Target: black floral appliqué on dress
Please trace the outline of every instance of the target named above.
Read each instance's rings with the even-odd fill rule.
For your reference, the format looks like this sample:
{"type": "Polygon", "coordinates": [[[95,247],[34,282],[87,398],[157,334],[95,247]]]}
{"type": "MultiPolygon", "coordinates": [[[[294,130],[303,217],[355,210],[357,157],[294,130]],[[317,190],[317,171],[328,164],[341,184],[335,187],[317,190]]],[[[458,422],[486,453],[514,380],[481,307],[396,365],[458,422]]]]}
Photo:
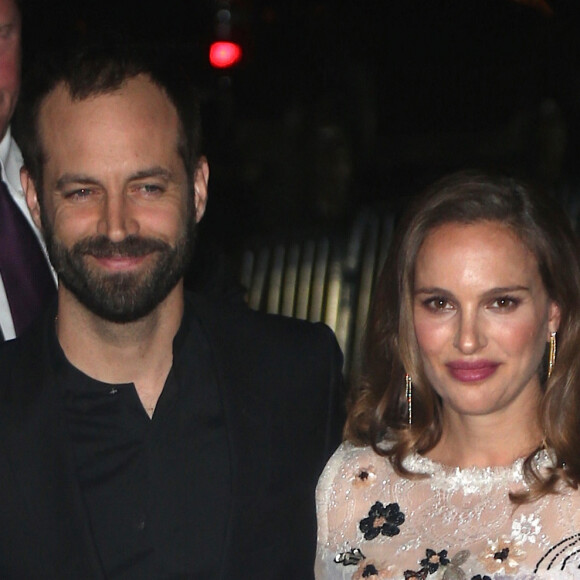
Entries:
{"type": "Polygon", "coordinates": [[[397,535],[400,531],[399,527],[405,520],[405,515],[401,512],[397,503],[392,503],[385,505],[377,501],[370,509],[367,517],[360,521],[359,528],[364,535],[365,540],[373,540],[381,534],[390,537],[397,535]]]}

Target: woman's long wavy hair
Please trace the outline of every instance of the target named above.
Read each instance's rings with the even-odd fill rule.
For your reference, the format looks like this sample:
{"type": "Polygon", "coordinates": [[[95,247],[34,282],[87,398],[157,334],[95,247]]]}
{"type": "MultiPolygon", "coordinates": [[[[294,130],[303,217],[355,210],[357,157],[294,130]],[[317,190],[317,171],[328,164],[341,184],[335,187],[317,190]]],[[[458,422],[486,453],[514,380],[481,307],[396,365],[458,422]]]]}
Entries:
{"type": "Polygon", "coordinates": [[[556,467],[547,474],[538,473],[533,460],[536,450],[525,460],[524,469],[531,491],[513,498],[517,502],[525,502],[554,491],[561,480],[575,488],[580,480],[580,325],[580,248],[567,216],[552,197],[535,190],[528,185],[509,177],[471,171],[456,173],[439,180],[413,202],[398,225],[388,256],[375,289],[363,346],[363,372],[350,393],[345,438],[355,444],[372,446],[377,453],[388,457],[396,471],[403,476],[412,477],[401,462],[412,452],[426,453],[439,442],[442,430],[442,403],[425,375],[414,330],[413,313],[413,297],[415,265],[419,250],[428,233],[445,223],[470,224],[485,221],[501,223],[512,230],[535,255],[542,280],[549,297],[558,304],[561,316],[557,337],[558,343],[557,359],[551,377],[547,378],[545,361],[539,365],[543,392],[539,412],[539,420],[545,436],[545,444],[555,452],[556,467]],[[413,378],[412,425],[408,424],[405,378],[406,372],[413,378]]]}

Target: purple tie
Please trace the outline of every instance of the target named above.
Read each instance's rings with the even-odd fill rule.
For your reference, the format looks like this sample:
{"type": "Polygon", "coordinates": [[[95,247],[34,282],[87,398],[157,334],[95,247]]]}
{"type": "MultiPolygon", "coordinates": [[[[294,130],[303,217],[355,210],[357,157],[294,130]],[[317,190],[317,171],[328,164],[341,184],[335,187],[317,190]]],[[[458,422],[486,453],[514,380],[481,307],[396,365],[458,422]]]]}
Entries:
{"type": "Polygon", "coordinates": [[[20,335],[40,313],[56,291],[54,280],[39,242],[30,225],[12,198],[4,182],[0,182],[0,270],[14,324],[16,335],[20,335]]]}

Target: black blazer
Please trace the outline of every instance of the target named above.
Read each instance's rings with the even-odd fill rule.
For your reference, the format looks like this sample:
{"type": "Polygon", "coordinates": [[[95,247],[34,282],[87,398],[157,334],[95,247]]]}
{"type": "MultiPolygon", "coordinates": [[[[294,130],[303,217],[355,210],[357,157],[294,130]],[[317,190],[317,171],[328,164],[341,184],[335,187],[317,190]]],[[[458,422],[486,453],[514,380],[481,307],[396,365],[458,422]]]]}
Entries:
{"type": "MultiPolygon", "coordinates": [[[[319,473],[339,442],[343,419],[341,357],[335,338],[327,327],[254,312],[244,306],[216,305],[202,298],[187,294],[187,307],[200,320],[210,343],[217,380],[224,405],[229,438],[232,498],[221,570],[216,570],[214,579],[256,579],[305,580],[312,578],[316,536],[314,490],[319,473]]],[[[48,335],[55,318],[52,310],[26,335],[0,346],[0,579],[100,579],[105,578],[91,533],[76,476],[72,452],[65,431],[63,411],[49,360],[48,335]]]]}

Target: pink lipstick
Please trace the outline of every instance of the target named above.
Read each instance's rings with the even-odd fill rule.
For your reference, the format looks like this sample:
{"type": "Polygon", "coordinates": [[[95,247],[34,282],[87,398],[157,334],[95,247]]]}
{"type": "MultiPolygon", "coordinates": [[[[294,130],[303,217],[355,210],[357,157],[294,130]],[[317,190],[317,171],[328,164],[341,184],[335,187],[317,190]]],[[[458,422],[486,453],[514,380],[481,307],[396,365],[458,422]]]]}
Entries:
{"type": "Polygon", "coordinates": [[[452,377],[457,380],[463,382],[472,382],[483,381],[492,375],[497,369],[499,364],[495,362],[487,360],[466,361],[460,360],[445,363],[452,377]]]}

